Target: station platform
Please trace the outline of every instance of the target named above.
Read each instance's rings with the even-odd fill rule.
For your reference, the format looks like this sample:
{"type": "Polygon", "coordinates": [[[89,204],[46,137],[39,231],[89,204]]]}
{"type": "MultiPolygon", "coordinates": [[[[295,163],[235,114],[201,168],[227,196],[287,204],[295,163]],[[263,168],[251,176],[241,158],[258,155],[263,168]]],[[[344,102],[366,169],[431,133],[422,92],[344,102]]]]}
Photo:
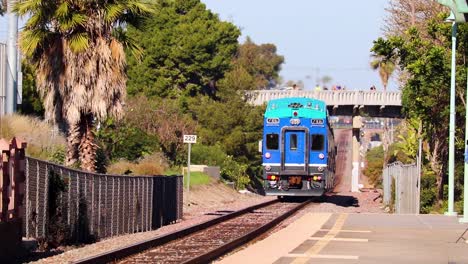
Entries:
{"type": "Polygon", "coordinates": [[[468,224],[459,223],[457,217],[452,217],[441,215],[403,215],[381,214],[343,214],[321,213],[308,213],[283,229],[252,245],[224,258],[217,262],[225,264],[230,263],[270,263],[281,264],[300,263],[347,264],[362,263],[366,264],[377,263],[421,263],[468,264],[468,224]]]}

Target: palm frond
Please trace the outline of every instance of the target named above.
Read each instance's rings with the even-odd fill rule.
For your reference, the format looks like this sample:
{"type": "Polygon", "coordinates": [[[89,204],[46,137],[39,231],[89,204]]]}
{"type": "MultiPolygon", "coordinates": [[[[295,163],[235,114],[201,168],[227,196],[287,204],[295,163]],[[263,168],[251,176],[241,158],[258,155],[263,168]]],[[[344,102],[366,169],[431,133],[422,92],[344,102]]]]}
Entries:
{"type": "Polygon", "coordinates": [[[154,11],[150,4],[145,1],[137,0],[127,0],[125,1],[117,1],[113,4],[108,4],[106,7],[105,19],[106,23],[112,24],[119,21],[124,23],[128,17],[145,15],[153,13],[154,11]]]}
{"type": "Polygon", "coordinates": [[[126,10],[126,9],[125,5],[118,3],[114,3],[116,4],[108,4],[106,7],[105,19],[106,23],[112,24],[118,20],[120,16],[122,16],[126,10]]]}
{"type": "Polygon", "coordinates": [[[17,13],[21,16],[23,16],[29,13],[35,13],[32,11],[36,11],[39,10],[43,8],[44,1],[40,0],[24,0],[20,1],[17,1],[15,5],[14,6],[13,11],[17,13]]]}
{"type": "Polygon", "coordinates": [[[143,48],[138,45],[136,40],[129,36],[125,31],[120,28],[118,28],[113,31],[113,37],[122,44],[125,48],[130,50],[133,56],[139,61],[141,61],[144,52],[143,48]]]}
{"type": "Polygon", "coordinates": [[[74,52],[78,52],[77,53],[85,51],[89,47],[89,43],[90,39],[88,34],[84,32],[79,32],[81,33],[76,33],[70,36],[68,40],[69,42],[70,49],[74,52]]]}
{"type": "Polygon", "coordinates": [[[62,32],[65,32],[74,29],[79,26],[83,26],[86,24],[88,17],[85,15],[77,13],[72,14],[72,15],[59,20],[59,27],[62,32]]]}
{"type": "Polygon", "coordinates": [[[20,41],[22,49],[22,50],[26,55],[27,56],[33,56],[34,54],[41,45],[46,42],[51,33],[47,31],[39,29],[35,29],[31,30],[26,30],[21,33],[20,37],[20,41]]]}
{"type": "Polygon", "coordinates": [[[70,15],[69,3],[67,1],[63,1],[62,3],[58,5],[58,7],[55,12],[55,16],[60,18],[64,18],[70,15]]]}
{"type": "Polygon", "coordinates": [[[371,61],[370,65],[373,70],[377,70],[380,66],[381,61],[379,60],[375,60],[371,61]]]}

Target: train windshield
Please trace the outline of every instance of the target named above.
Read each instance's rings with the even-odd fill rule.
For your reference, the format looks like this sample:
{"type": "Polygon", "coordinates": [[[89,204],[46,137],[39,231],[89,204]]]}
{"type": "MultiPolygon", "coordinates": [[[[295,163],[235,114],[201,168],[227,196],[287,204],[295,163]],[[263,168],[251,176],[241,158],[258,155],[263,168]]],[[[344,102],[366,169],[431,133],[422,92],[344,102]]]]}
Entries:
{"type": "Polygon", "coordinates": [[[267,149],[272,150],[277,150],[279,147],[279,136],[280,135],[272,133],[274,134],[267,134],[266,137],[266,145],[267,149]]]}
{"type": "Polygon", "coordinates": [[[323,151],[324,147],[325,139],[324,141],[324,136],[321,134],[312,134],[311,137],[311,150],[314,151],[323,151]]]}

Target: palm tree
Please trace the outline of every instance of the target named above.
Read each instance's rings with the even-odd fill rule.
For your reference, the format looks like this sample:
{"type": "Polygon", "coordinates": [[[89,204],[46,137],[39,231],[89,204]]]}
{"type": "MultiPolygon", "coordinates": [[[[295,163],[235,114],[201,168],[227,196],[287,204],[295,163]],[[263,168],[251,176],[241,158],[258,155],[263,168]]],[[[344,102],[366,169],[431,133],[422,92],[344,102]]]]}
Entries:
{"type": "MultiPolygon", "coordinates": [[[[385,92],[386,92],[389,80],[394,71],[395,71],[396,65],[393,54],[393,50],[389,51],[388,46],[384,45],[379,46],[379,44],[385,43],[379,40],[375,44],[371,51],[374,53],[372,55],[373,59],[370,64],[370,65],[373,70],[378,70],[381,81],[385,92]],[[385,51],[382,56],[382,50],[385,51]]],[[[383,141],[384,155],[384,166],[386,166],[388,157],[388,150],[390,142],[389,141],[388,120],[389,119],[385,118],[384,123],[383,141]]]]}
{"type": "Polygon", "coordinates": [[[374,70],[378,70],[385,92],[389,81],[391,76],[394,72],[396,68],[398,55],[396,50],[389,41],[382,38],[380,38],[375,41],[373,46],[371,49],[371,54],[372,60],[370,63],[371,68],[374,70]]]}
{"type": "Polygon", "coordinates": [[[395,70],[396,67],[394,62],[381,56],[374,55],[374,59],[370,64],[372,69],[374,70],[378,70],[379,74],[384,90],[385,91],[386,91],[388,84],[389,80],[391,76],[395,70]]]}
{"type": "Polygon", "coordinates": [[[44,103],[46,119],[58,124],[67,133],[67,145],[66,166],[74,166],[78,161],[82,169],[95,172],[95,160],[97,147],[95,143],[94,130],[96,122],[109,117],[119,118],[124,114],[122,105],[126,94],[126,77],[125,70],[126,64],[124,46],[137,47],[125,36],[125,24],[136,24],[142,16],[151,12],[149,5],[141,0],[19,0],[14,9],[20,15],[29,17],[20,38],[21,49],[36,67],[36,84],[44,103]]]}

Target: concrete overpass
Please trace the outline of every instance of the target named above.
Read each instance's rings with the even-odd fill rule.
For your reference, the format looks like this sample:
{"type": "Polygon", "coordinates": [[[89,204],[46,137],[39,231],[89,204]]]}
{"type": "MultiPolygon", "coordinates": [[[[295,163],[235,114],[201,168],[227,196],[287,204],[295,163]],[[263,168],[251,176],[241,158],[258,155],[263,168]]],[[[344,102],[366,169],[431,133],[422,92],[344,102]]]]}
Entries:
{"type": "Polygon", "coordinates": [[[357,116],[364,115],[372,117],[383,117],[396,118],[401,117],[401,92],[358,91],[313,91],[291,90],[255,90],[246,92],[246,97],[249,102],[254,105],[262,105],[270,100],[289,97],[302,97],[313,98],[325,101],[331,115],[336,115],[357,116]]]}

